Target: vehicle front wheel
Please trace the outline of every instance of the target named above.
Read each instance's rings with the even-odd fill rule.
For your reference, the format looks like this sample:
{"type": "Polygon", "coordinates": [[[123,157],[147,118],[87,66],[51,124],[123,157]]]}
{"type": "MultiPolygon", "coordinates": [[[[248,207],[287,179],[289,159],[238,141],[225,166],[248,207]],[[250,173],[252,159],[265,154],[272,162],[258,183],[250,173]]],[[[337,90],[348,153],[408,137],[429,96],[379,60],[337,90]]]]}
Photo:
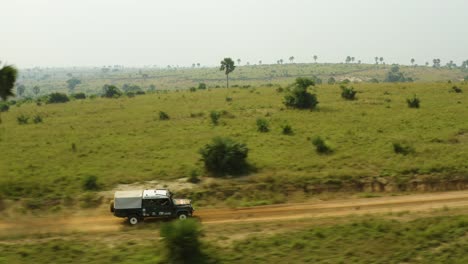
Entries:
{"type": "Polygon", "coordinates": [[[187,213],[182,213],[178,214],[178,219],[181,220],[186,220],[188,216],[187,217],[187,213]]]}
{"type": "Polygon", "coordinates": [[[134,225],[135,225],[141,220],[136,216],[132,216],[128,217],[128,220],[129,224],[134,225]]]}

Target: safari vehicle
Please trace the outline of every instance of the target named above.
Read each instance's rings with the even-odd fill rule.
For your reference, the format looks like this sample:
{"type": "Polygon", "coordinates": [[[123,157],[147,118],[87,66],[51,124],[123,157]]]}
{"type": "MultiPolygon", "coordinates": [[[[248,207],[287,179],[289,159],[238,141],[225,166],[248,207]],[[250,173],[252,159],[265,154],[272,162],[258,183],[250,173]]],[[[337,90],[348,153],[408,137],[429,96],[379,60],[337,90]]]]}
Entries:
{"type": "Polygon", "coordinates": [[[177,218],[183,220],[193,215],[194,210],[189,199],[174,199],[172,193],[166,189],[155,189],[151,190],[121,191],[114,192],[114,201],[111,203],[110,210],[116,217],[128,218],[128,222],[132,225],[134,225],[148,217],[165,218],[177,218]]]}

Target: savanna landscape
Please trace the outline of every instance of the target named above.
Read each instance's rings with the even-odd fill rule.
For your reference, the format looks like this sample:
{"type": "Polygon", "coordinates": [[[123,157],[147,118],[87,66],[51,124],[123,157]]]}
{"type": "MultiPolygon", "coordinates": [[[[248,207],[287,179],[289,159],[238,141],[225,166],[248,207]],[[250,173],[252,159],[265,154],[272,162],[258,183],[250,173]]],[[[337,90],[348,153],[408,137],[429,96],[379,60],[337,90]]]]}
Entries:
{"type": "Polygon", "coordinates": [[[384,263],[468,263],[468,61],[465,56],[441,61],[438,56],[422,59],[404,58],[404,64],[379,56],[344,56],[338,61],[328,62],[313,53],[308,62],[292,56],[277,56],[272,60],[222,56],[219,63],[205,64],[193,59],[188,63],[168,62],[163,65],[145,61],[145,65],[131,66],[111,61],[91,66],[42,66],[20,67],[3,59],[0,52],[0,215],[0,263],[384,263]],[[115,192],[146,189],[170,189],[175,198],[188,198],[196,211],[188,220],[143,218],[135,225],[129,219],[114,217],[115,192]]]}

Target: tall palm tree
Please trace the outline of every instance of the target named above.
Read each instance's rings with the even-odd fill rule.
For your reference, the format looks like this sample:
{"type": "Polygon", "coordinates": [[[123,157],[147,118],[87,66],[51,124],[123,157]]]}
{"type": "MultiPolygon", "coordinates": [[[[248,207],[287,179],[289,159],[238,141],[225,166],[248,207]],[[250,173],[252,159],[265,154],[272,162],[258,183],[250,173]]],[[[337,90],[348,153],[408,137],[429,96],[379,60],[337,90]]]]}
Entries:
{"type": "Polygon", "coordinates": [[[261,65],[262,65],[262,60],[259,60],[258,64],[261,65]]]}
{"type": "Polygon", "coordinates": [[[289,57],[290,64],[291,62],[292,64],[294,60],[294,56],[293,56],[289,57]]]}
{"type": "MultiPolygon", "coordinates": [[[[229,74],[237,67],[234,65],[234,61],[230,58],[223,58],[225,59],[221,61],[220,71],[224,71],[225,72],[227,84],[226,87],[229,88],[229,74]]],[[[240,59],[237,60],[240,61],[240,59]]]]}
{"type": "Polygon", "coordinates": [[[13,92],[13,88],[15,84],[18,72],[16,68],[12,66],[5,66],[0,69],[0,98],[5,101],[9,97],[14,96],[13,92]]]}
{"type": "Polygon", "coordinates": [[[318,56],[316,55],[314,55],[313,58],[315,63],[317,63],[318,56]]]}
{"type": "Polygon", "coordinates": [[[240,66],[241,60],[242,59],[237,59],[238,66],[239,64],[240,66]]]}
{"type": "MultiPolygon", "coordinates": [[[[0,69],[0,100],[1,98],[4,102],[5,101],[9,98],[8,97],[14,96],[13,92],[13,88],[15,84],[18,72],[16,68],[12,66],[5,66],[0,69]]],[[[0,117],[0,123],[2,123],[1,116],[0,117]]]]}
{"type": "Polygon", "coordinates": [[[411,58],[411,64],[414,66],[415,59],[413,58],[411,58]]]}
{"type": "Polygon", "coordinates": [[[382,64],[384,60],[384,59],[385,58],[381,57],[379,59],[382,64]]]}

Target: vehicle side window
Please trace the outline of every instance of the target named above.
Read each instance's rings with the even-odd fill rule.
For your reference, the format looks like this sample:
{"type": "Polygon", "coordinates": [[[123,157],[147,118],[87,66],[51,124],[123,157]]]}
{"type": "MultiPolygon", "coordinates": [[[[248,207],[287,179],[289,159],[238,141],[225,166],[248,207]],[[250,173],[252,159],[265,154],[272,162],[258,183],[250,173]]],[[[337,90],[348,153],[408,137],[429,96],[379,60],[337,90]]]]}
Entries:
{"type": "Polygon", "coordinates": [[[156,199],[144,199],[143,202],[143,206],[148,207],[153,207],[158,205],[158,200],[156,199]]]}
{"type": "Polygon", "coordinates": [[[158,199],[158,205],[164,207],[166,207],[170,205],[169,199],[165,198],[166,199],[158,199]]]}

